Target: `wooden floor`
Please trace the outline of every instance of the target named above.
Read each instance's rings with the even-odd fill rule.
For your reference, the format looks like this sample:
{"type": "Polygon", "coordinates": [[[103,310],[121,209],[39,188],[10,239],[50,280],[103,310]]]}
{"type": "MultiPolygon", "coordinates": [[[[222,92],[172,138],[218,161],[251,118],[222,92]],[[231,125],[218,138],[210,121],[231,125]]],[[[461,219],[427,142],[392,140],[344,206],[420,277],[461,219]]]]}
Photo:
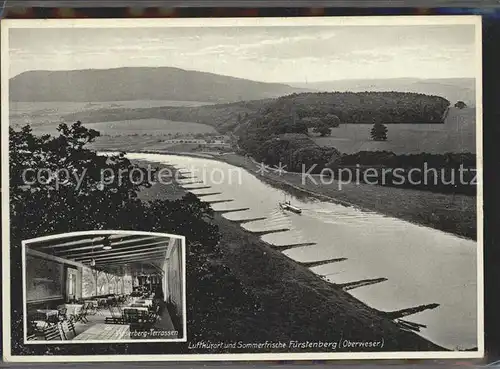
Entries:
{"type": "MultiPolygon", "coordinates": [[[[94,315],[88,315],[87,317],[88,323],[76,322],[75,327],[76,335],[80,334],[97,324],[105,324],[105,317],[111,317],[111,313],[107,310],[101,310],[94,315]]],[[[171,318],[165,306],[162,312],[154,326],[154,330],[159,331],[175,331],[171,318]]],[[[165,336],[158,335],[154,336],[150,336],[146,337],[148,339],[172,339],[179,338],[176,336],[165,336]]],[[[144,337],[131,337],[131,339],[144,339],[144,337]]]]}

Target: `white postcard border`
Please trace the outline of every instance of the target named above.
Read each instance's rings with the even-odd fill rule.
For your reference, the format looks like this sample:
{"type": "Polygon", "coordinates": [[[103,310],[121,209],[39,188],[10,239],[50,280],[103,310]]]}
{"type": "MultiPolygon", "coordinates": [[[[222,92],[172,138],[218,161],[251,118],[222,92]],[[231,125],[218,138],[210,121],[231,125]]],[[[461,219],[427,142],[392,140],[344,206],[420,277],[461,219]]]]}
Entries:
{"type": "Polygon", "coordinates": [[[172,355],[166,354],[150,355],[99,355],[59,356],[11,355],[10,296],[10,283],[2,284],[3,310],[3,344],[4,360],[8,362],[89,362],[134,361],[225,361],[298,360],[340,360],[409,359],[455,359],[482,358],[484,354],[484,291],[483,232],[483,212],[482,105],[482,42],[481,17],[476,15],[434,15],[430,16],[418,15],[412,16],[329,17],[252,18],[177,18],[155,19],[64,19],[2,20],[1,31],[2,48],[1,99],[1,115],[3,123],[1,129],[2,148],[1,152],[2,174],[2,256],[2,276],[4,281],[10,281],[9,216],[9,160],[8,156],[9,102],[8,94],[9,78],[9,29],[22,28],[76,28],[185,27],[227,27],[238,26],[242,27],[277,26],[334,26],[447,25],[474,25],[476,30],[476,59],[477,63],[476,86],[476,146],[478,179],[477,188],[477,262],[478,351],[388,352],[308,353],[244,354],[184,354],[172,355]]]}

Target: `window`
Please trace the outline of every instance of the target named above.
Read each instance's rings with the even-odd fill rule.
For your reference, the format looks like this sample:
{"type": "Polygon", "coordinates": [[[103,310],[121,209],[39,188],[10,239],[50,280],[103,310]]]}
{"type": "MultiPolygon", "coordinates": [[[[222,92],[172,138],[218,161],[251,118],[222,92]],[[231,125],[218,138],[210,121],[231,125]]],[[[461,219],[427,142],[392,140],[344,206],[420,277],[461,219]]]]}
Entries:
{"type": "Polygon", "coordinates": [[[69,295],[74,295],[74,275],[73,273],[69,273],[69,291],[69,295]]]}

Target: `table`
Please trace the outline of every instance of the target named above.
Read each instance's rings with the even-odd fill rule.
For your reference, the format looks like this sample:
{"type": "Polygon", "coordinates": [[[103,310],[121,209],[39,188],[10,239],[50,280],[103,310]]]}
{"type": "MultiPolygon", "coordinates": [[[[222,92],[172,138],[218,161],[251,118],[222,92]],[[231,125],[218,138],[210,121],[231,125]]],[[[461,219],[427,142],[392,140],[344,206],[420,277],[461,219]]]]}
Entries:
{"type": "Polygon", "coordinates": [[[58,316],[59,312],[58,310],[52,309],[38,309],[37,312],[38,313],[45,315],[46,319],[48,319],[53,316],[58,316]]]}
{"type": "Polygon", "coordinates": [[[130,337],[130,329],[129,325],[109,324],[95,324],[95,325],[73,338],[73,340],[79,341],[110,340],[119,340],[126,339],[130,337]]]}
{"type": "Polygon", "coordinates": [[[83,308],[83,304],[65,304],[65,306],[67,310],[67,314],[71,315],[75,315],[83,308]]]}
{"type": "Polygon", "coordinates": [[[138,300],[134,303],[143,304],[146,306],[152,306],[153,302],[153,300],[151,299],[141,299],[143,300],[138,300]]]}
{"type": "Polygon", "coordinates": [[[87,304],[91,305],[96,308],[98,307],[98,303],[97,300],[85,300],[84,303],[87,304]]]}
{"type": "Polygon", "coordinates": [[[138,308],[148,308],[148,307],[145,303],[141,303],[135,302],[137,303],[133,303],[126,306],[130,307],[135,308],[137,307],[138,308]]]}
{"type": "Polygon", "coordinates": [[[125,306],[127,307],[123,307],[122,310],[132,310],[145,311],[147,313],[149,311],[147,307],[141,307],[129,306],[125,306]]]}
{"type": "Polygon", "coordinates": [[[36,312],[35,316],[30,317],[35,323],[37,326],[43,328],[47,326],[47,324],[51,324],[59,322],[58,321],[59,311],[54,309],[37,309],[36,312]]]}

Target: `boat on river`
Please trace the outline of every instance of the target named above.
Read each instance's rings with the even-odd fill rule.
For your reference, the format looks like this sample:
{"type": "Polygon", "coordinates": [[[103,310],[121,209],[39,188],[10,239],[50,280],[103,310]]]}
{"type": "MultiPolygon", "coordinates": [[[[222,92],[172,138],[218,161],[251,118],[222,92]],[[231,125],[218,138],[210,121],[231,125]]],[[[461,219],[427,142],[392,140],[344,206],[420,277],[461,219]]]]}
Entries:
{"type": "Polygon", "coordinates": [[[299,208],[293,205],[291,205],[290,201],[286,201],[284,202],[280,202],[279,204],[280,208],[286,211],[288,211],[293,212],[297,214],[301,214],[302,210],[299,208]]]}

